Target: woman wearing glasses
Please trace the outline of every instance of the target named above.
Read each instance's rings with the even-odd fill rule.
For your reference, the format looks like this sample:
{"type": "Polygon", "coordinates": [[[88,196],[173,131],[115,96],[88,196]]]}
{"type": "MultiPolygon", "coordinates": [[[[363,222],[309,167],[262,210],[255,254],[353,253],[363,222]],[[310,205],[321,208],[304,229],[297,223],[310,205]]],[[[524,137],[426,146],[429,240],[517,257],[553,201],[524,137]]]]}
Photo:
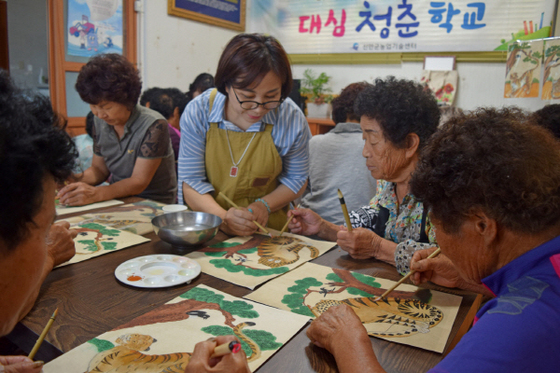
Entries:
{"type": "Polygon", "coordinates": [[[225,233],[232,235],[250,235],[258,229],[253,221],[279,230],[286,221],[288,204],[302,194],[305,188],[308,175],[308,143],[311,136],[306,119],[294,102],[287,98],[292,86],[291,70],[287,54],[275,38],[258,34],[239,34],[228,43],[220,59],[215,77],[215,89],[206,91],[189,103],[181,118],[182,135],[179,158],[179,199],[196,211],[204,211],[221,217],[223,221],[221,228],[225,233]],[[237,211],[218,192],[223,193],[241,208],[237,211]]]}

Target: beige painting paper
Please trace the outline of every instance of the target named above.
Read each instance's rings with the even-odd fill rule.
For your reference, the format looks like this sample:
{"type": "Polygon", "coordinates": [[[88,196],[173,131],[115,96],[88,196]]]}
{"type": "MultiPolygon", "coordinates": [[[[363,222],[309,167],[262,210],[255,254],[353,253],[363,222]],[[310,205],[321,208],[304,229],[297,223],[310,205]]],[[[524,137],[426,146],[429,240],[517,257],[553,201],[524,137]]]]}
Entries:
{"type": "Polygon", "coordinates": [[[93,213],[65,219],[62,219],[69,222],[73,225],[78,224],[80,225],[90,223],[94,223],[101,224],[122,230],[141,235],[147,234],[153,231],[151,220],[157,216],[163,214],[162,207],[166,205],[164,204],[149,200],[145,200],[138,202],[110,208],[98,213],[93,213]]]}
{"type": "Polygon", "coordinates": [[[124,202],[117,200],[110,200],[91,204],[82,206],[63,206],[56,203],[56,212],[58,217],[70,214],[75,213],[101,208],[113,206],[121,204],[124,204],[124,202]]]}
{"type": "Polygon", "coordinates": [[[369,276],[358,273],[332,268],[311,263],[306,263],[298,268],[271,281],[245,297],[263,304],[305,315],[312,318],[321,314],[331,307],[340,304],[347,304],[357,313],[370,335],[391,341],[442,353],[448,339],[462,299],[461,297],[405,284],[401,285],[389,295],[387,299],[376,302],[373,300],[396,282],[369,276]]]}
{"type": "Polygon", "coordinates": [[[252,289],[269,280],[287,272],[300,265],[323,254],[336,245],[332,242],[313,240],[307,237],[286,233],[279,237],[277,231],[270,229],[273,238],[266,235],[258,234],[247,237],[235,237],[215,245],[212,245],[191,253],[186,256],[197,261],[201,266],[203,272],[232,283],[252,289]]]}
{"type": "Polygon", "coordinates": [[[242,342],[242,347],[247,354],[250,370],[254,371],[269,358],[306,324],[309,318],[231,296],[205,285],[199,285],[162,306],[119,327],[87,342],[68,352],[47,364],[43,368],[44,373],[75,373],[92,372],[97,367],[104,366],[99,371],[109,371],[109,367],[121,373],[148,372],[183,372],[196,343],[218,335],[235,334],[242,342]]]}
{"type": "Polygon", "coordinates": [[[69,261],[57,266],[59,267],[87,260],[97,256],[119,250],[150,241],[150,239],[124,231],[103,225],[94,223],[88,223],[86,224],[71,226],[71,230],[78,231],[78,235],[74,238],[74,242],[76,250],[76,255],[69,261]]]}

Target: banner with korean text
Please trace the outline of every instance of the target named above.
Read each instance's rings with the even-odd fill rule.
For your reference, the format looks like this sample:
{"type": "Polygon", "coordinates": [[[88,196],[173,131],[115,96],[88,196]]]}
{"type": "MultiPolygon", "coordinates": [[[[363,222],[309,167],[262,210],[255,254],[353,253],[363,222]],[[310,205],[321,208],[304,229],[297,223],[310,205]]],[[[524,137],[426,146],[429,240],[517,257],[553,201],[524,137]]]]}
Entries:
{"type": "Polygon", "coordinates": [[[443,1],[403,0],[252,0],[248,24],[248,31],[265,33],[276,36],[290,54],[303,54],[395,52],[507,51],[507,44],[515,40],[528,40],[549,37],[554,16],[555,0],[489,0],[479,1],[465,0],[443,1]]]}

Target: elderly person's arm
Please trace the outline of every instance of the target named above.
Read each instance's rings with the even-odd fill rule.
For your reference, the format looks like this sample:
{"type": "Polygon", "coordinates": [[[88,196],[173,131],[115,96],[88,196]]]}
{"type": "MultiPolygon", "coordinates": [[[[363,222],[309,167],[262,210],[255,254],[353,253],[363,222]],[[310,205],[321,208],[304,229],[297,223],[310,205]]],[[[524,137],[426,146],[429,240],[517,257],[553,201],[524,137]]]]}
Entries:
{"type": "Polygon", "coordinates": [[[310,327],[307,330],[307,335],[314,344],[327,350],[332,353],[335,358],[339,372],[344,373],[358,372],[367,373],[378,373],[385,372],[379,363],[372,348],[371,342],[365,328],[358,317],[351,308],[346,305],[340,305],[335,307],[332,307],[311,323],[310,327]]]}
{"type": "MultiPolygon", "coordinates": [[[[354,229],[352,232],[348,232],[346,227],[337,225],[327,221],[314,212],[309,209],[297,209],[288,211],[288,217],[292,218],[288,226],[291,232],[294,233],[308,236],[315,235],[323,239],[331,241],[336,241],[339,246],[350,254],[354,259],[365,259],[374,257],[394,265],[394,255],[397,244],[388,240],[383,239],[369,229],[363,228],[357,223],[352,222],[354,229]]],[[[363,207],[369,211],[375,211],[369,207],[363,207]]]]}
{"type": "Polygon", "coordinates": [[[398,244],[385,239],[368,229],[364,228],[357,228],[350,232],[345,228],[339,231],[337,235],[337,243],[343,250],[348,252],[351,257],[355,259],[362,259],[375,258],[393,265],[395,265],[395,251],[398,246],[398,244]]]}
{"type": "Polygon", "coordinates": [[[473,284],[468,282],[462,278],[449,258],[442,253],[433,258],[428,259],[428,257],[436,248],[429,249],[419,250],[414,253],[410,266],[412,270],[416,271],[412,276],[412,282],[417,285],[430,281],[438,285],[453,288],[459,288],[494,297],[494,295],[488,288],[481,284],[473,284]]]}
{"type": "Polygon", "coordinates": [[[292,233],[309,236],[316,235],[323,239],[331,241],[336,241],[338,231],[342,228],[321,218],[318,214],[309,209],[296,209],[288,211],[288,217],[290,220],[288,227],[292,233]]]}

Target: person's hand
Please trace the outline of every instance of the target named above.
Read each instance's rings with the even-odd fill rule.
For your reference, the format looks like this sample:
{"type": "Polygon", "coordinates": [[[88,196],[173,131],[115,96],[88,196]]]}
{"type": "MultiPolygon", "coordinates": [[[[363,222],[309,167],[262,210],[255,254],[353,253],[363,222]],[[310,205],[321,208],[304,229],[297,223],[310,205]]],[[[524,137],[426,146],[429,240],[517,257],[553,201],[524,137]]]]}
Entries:
{"type": "Polygon", "coordinates": [[[222,223],[221,228],[226,234],[234,236],[247,236],[251,235],[256,232],[258,228],[253,222],[253,214],[245,208],[238,209],[232,207],[227,211],[222,223]]]}
{"type": "Polygon", "coordinates": [[[289,210],[287,214],[290,221],[288,227],[292,233],[308,236],[313,235],[317,235],[320,231],[323,220],[318,214],[309,209],[295,209],[293,210],[289,210]]]}
{"type": "Polygon", "coordinates": [[[436,247],[416,251],[411,260],[410,269],[416,271],[411,277],[412,282],[417,285],[429,281],[439,285],[452,288],[455,287],[461,287],[464,281],[457,271],[450,259],[443,254],[440,254],[433,258],[428,259],[428,256],[438,248],[436,247]]]}
{"type": "Polygon", "coordinates": [[[59,191],[57,197],[60,204],[68,206],[80,206],[89,204],[99,202],[99,198],[97,194],[98,189],[95,187],[85,183],[81,182],[76,182],[65,186],[59,191]]]}
{"type": "Polygon", "coordinates": [[[185,370],[185,373],[219,372],[238,373],[246,373],[250,372],[248,365],[246,356],[243,350],[241,350],[237,353],[231,353],[215,358],[210,357],[213,353],[215,347],[222,344],[238,340],[235,336],[230,335],[228,336],[219,336],[203,342],[200,342],[196,344],[190,360],[185,370]]]}
{"type": "Polygon", "coordinates": [[[353,310],[348,305],[339,305],[330,308],[319,317],[312,322],[306,333],[311,342],[318,346],[326,349],[333,354],[337,348],[337,344],[347,344],[350,348],[360,337],[364,337],[369,341],[366,330],[361,321],[353,310]]]}
{"type": "Polygon", "coordinates": [[[78,231],[69,229],[70,225],[68,222],[63,221],[52,224],[47,237],[47,248],[49,257],[52,264],[52,268],[69,260],[75,255],[75,247],[73,239],[77,236],[78,231]]]}
{"type": "Polygon", "coordinates": [[[261,202],[253,202],[246,208],[250,211],[252,211],[253,217],[252,221],[256,221],[264,227],[266,227],[269,217],[268,211],[265,205],[261,202]]]}
{"type": "Polygon", "coordinates": [[[0,356],[0,373],[37,373],[41,372],[44,362],[40,361],[34,361],[25,356],[0,356]]]}
{"type": "Polygon", "coordinates": [[[376,257],[380,248],[382,238],[375,233],[365,228],[356,228],[349,232],[346,227],[341,227],[341,230],[337,234],[337,243],[341,249],[349,253],[350,256],[355,259],[366,259],[376,257]]]}
{"type": "Polygon", "coordinates": [[[307,337],[317,346],[327,349],[335,358],[339,371],[344,372],[385,372],[379,363],[372,348],[371,342],[365,328],[356,314],[348,305],[339,305],[330,308],[318,318],[313,321],[307,330],[307,337]]]}

